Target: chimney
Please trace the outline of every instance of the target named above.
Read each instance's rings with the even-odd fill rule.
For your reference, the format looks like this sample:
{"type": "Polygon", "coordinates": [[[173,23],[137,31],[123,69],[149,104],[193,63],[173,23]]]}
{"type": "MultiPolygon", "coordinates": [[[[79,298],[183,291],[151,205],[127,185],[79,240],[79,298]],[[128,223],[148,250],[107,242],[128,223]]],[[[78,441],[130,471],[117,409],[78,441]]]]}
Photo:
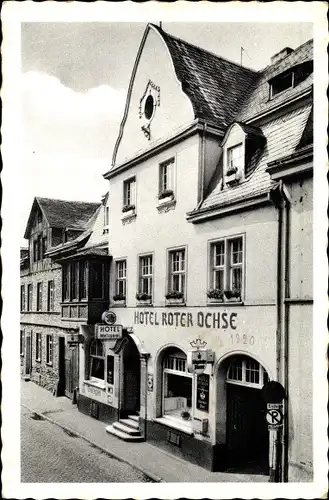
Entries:
{"type": "Polygon", "coordinates": [[[271,64],[274,64],[280,61],[287,56],[293,52],[294,50],[289,47],[286,47],[271,57],[271,64]]]}

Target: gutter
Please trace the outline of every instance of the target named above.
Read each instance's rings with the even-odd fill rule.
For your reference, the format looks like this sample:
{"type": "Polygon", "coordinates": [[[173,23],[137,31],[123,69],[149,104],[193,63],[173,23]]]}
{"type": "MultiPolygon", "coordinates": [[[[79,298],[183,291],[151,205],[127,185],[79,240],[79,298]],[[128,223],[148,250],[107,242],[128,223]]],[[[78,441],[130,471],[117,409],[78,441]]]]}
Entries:
{"type": "Polygon", "coordinates": [[[234,201],[228,200],[226,204],[220,205],[215,205],[198,210],[197,208],[194,212],[188,212],[186,215],[186,221],[194,223],[200,223],[210,219],[228,215],[249,209],[251,207],[258,206],[271,203],[270,193],[268,189],[262,193],[257,194],[253,196],[248,199],[243,198],[239,200],[234,201]]]}
{"type": "MultiPolygon", "coordinates": [[[[137,155],[127,160],[119,166],[114,167],[104,174],[103,177],[108,180],[150,158],[161,152],[169,147],[174,145],[184,139],[186,139],[198,132],[202,132],[204,129],[205,122],[199,119],[195,119],[194,121],[184,128],[180,130],[177,134],[155,145],[150,149],[144,150],[137,155]]],[[[223,138],[224,133],[220,130],[213,127],[208,131],[223,138]]]]}

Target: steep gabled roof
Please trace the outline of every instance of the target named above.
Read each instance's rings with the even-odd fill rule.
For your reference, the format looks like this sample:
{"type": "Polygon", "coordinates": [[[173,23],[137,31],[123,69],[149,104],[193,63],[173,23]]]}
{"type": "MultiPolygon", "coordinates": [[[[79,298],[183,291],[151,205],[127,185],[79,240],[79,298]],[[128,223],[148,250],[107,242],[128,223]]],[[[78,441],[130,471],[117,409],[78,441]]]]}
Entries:
{"type": "Polygon", "coordinates": [[[84,231],[90,218],[92,217],[100,205],[100,203],[96,203],[76,201],[71,201],[55,199],[36,197],[34,200],[27,224],[24,237],[29,238],[30,233],[34,218],[39,207],[50,227],[75,229],[79,231],[84,231]]]}
{"type": "Polygon", "coordinates": [[[190,99],[195,113],[195,118],[200,118],[220,128],[226,127],[234,120],[243,100],[249,95],[258,79],[257,72],[232,62],[201,48],[168,34],[159,27],[155,26],[167,45],[172,58],[177,77],[182,85],[182,89],[190,99]]]}

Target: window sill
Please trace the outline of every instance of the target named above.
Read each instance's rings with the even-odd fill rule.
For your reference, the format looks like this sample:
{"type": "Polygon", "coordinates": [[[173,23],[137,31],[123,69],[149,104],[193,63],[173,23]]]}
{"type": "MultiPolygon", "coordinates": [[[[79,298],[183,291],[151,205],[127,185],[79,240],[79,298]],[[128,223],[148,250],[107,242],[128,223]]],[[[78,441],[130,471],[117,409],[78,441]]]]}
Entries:
{"type": "Polygon", "coordinates": [[[132,222],[136,219],[137,215],[134,209],[131,211],[126,212],[122,215],[121,220],[123,225],[128,224],[132,222]]]}
{"type": "Polygon", "coordinates": [[[184,299],[166,299],[165,305],[166,307],[179,306],[186,306],[186,303],[184,299]]]}
{"type": "Polygon", "coordinates": [[[41,363],[41,359],[35,359],[35,363],[36,362],[40,364],[41,363]]]}
{"type": "Polygon", "coordinates": [[[221,306],[225,307],[230,306],[240,306],[244,305],[244,301],[223,301],[217,300],[219,301],[211,300],[213,301],[208,301],[206,305],[210,307],[217,306],[221,306]]]}
{"type": "Polygon", "coordinates": [[[46,365],[50,367],[54,366],[53,365],[53,362],[46,362],[46,365]]]}
{"type": "Polygon", "coordinates": [[[176,200],[175,198],[171,198],[167,197],[169,198],[164,198],[162,202],[162,200],[159,200],[157,207],[158,212],[160,213],[164,213],[169,211],[175,209],[176,204],[176,200]]]}
{"type": "Polygon", "coordinates": [[[99,381],[99,382],[95,380],[84,380],[84,384],[92,386],[105,391],[106,387],[105,382],[103,381],[99,381]]]}
{"type": "Polygon", "coordinates": [[[24,357],[24,353],[20,353],[20,356],[23,357],[24,357]]]}
{"type": "Polygon", "coordinates": [[[177,420],[167,418],[164,416],[165,417],[161,417],[153,419],[154,422],[158,423],[167,427],[181,431],[191,436],[194,436],[194,433],[192,427],[185,425],[177,420]]]}
{"type": "Polygon", "coordinates": [[[140,300],[142,301],[137,301],[136,303],[136,307],[153,307],[153,303],[152,300],[146,300],[144,301],[140,300]]]}

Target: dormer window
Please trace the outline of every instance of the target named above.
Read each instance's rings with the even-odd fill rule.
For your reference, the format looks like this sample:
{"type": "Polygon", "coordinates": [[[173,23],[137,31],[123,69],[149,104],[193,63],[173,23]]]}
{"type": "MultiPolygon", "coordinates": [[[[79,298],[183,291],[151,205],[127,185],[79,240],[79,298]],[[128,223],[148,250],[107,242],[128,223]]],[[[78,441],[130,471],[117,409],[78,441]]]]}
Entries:
{"type": "Polygon", "coordinates": [[[222,143],[223,151],[223,185],[227,187],[232,187],[245,180],[257,166],[257,162],[261,155],[266,141],[261,129],[241,122],[235,122],[228,129],[222,143]]]}
{"type": "Polygon", "coordinates": [[[302,63],[291,67],[285,71],[273,77],[268,81],[269,85],[269,94],[270,99],[271,99],[280,94],[299,85],[302,82],[308,78],[313,72],[313,61],[306,61],[302,63]]]}
{"type": "Polygon", "coordinates": [[[291,88],[294,86],[294,74],[293,72],[289,72],[282,75],[280,75],[275,79],[273,81],[270,86],[270,96],[271,98],[282,92],[291,88]]]}

